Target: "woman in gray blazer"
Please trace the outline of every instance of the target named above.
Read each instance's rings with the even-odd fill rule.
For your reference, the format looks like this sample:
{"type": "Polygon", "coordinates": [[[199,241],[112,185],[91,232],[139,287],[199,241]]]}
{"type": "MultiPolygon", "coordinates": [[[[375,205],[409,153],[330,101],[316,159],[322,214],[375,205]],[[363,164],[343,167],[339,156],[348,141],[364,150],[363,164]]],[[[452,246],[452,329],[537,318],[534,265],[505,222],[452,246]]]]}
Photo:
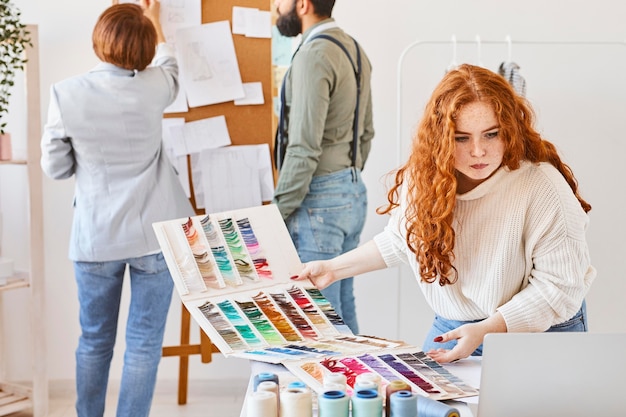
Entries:
{"type": "Polygon", "coordinates": [[[69,253],[74,266],[79,298],[81,334],[76,352],[77,417],[103,416],[109,370],[114,348],[123,282],[127,266],[129,270],[131,293],[123,371],[116,417],[148,417],[161,353],[165,324],[173,289],[173,283],[152,227],[153,222],[194,215],[193,210],[165,153],[162,141],[162,117],[164,109],[175,99],[178,91],[178,66],[172,50],[166,44],[159,21],[160,7],[158,0],[141,0],[141,6],[127,3],[113,5],[102,13],[93,30],[93,48],[102,62],[89,72],[54,84],[51,88],[49,112],[41,144],[42,152],[41,166],[46,174],[53,179],[75,178],[74,214],[69,253]]]}

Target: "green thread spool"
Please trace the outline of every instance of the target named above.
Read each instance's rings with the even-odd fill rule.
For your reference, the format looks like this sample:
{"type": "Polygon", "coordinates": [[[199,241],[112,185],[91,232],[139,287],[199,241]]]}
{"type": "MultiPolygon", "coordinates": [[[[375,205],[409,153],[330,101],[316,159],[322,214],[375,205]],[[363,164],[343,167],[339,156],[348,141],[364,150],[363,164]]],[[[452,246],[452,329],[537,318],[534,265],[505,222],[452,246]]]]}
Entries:
{"type": "Polygon", "coordinates": [[[329,390],[331,391],[326,391],[320,396],[318,396],[318,417],[349,417],[350,398],[344,391],[336,390],[329,390]]]}
{"type": "Polygon", "coordinates": [[[353,395],[351,400],[352,408],[352,417],[379,417],[382,415],[383,405],[383,401],[381,396],[379,396],[377,390],[359,390],[353,395]]]}

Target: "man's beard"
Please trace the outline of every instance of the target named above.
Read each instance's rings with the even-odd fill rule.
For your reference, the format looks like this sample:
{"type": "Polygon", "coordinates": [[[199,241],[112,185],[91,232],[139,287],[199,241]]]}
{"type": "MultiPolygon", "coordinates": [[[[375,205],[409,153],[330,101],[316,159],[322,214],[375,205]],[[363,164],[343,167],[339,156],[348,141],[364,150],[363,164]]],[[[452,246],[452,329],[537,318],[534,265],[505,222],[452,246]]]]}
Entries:
{"type": "Polygon", "coordinates": [[[294,37],[298,35],[302,32],[302,22],[297,14],[296,9],[296,1],[294,1],[292,7],[289,12],[285,14],[281,14],[277,19],[276,24],[277,28],[282,35],[288,37],[294,37]]]}

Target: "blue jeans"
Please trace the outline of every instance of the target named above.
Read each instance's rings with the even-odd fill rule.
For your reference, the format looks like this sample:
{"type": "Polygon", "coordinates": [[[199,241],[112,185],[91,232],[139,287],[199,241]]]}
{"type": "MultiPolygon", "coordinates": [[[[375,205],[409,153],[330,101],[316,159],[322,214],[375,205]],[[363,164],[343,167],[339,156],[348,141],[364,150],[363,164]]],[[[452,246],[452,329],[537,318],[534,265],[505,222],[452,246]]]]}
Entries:
{"type": "MultiPolygon", "coordinates": [[[[442,348],[447,349],[451,349],[457,344],[456,340],[443,343],[432,342],[435,337],[459,327],[464,324],[481,321],[482,320],[468,321],[459,321],[446,319],[436,315],[432,326],[425,340],[422,350],[426,352],[432,349],[442,348]]],[[[586,312],[586,303],[584,300],[579,311],[571,318],[562,323],[550,327],[546,332],[585,332],[588,330],[586,312]]],[[[472,356],[482,356],[482,343],[472,354],[472,356]]]]}
{"type": "MultiPolygon", "coordinates": [[[[349,168],[331,174],[313,177],[308,193],[299,208],[287,218],[286,225],[302,262],[317,260],[328,260],[357,247],[365,221],[367,206],[366,188],[361,178],[360,171],[349,168]]],[[[353,333],[358,334],[355,299],[353,292],[353,278],[347,278],[332,284],[321,292],[333,307],[353,333]]]]}
{"type": "Polygon", "coordinates": [[[81,334],[76,352],[76,379],[77,397],[76,408],[78,417],[103,417],[104,411],[108,378],[116,337],[121,294],[126,266],[129,266],[131,293],[130,305],[126,330],[126,348],[116,417],[148,417],[154,391],[158,366],[162,353],[162,345],[166,321],[173,290],[173,282],[161,253],[136,258],[104,262],[75,262],[74,266],[79,298],[81,334]]]}

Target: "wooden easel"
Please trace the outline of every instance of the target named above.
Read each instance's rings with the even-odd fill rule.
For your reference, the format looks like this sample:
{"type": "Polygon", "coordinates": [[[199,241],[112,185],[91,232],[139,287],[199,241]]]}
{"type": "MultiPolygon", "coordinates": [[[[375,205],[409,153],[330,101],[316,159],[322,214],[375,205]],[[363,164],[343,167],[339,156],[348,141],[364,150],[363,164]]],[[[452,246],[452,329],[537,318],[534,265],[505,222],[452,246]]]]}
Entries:
{"type": "MultiPolygon", "coordinates": [[[[272,97],[276,95],[272,74],[271,39],[247,38],[242,35],[232,35],[239,65],[242,82],[262,82],[265,104],[252,106],[234,106],[233,101],[208,106],[193,108],[185,113],[169,114],[165,117],[182,117],[188,122],[221,115],[225,116],[232,144],[236,145],[268,143],[272,149],[275,120],[273,113],[272,97]]],[[[162,357],[180,356],[178,390],[178,405],[186,404],[187,399],[189,355],[200,354],[202,363],[211,363],[213,353],[218,353],[219,349],[213,344],[208,336],[200,329],[200,344],[190,344],[191,314],[181,302],[182,308],[180,345],[163,347],[162,357]]],[[[269,11],[272,2],[266,0],[202,0],[202,23],[208,23],[227,20],[232,23],[232,6],[249,7],[269,11]]],[[[191,201],[197,214],[204,214],[204,209],[197,209],[194,196],[190,168],[188,173],[191,187],[191,201]]]]}

